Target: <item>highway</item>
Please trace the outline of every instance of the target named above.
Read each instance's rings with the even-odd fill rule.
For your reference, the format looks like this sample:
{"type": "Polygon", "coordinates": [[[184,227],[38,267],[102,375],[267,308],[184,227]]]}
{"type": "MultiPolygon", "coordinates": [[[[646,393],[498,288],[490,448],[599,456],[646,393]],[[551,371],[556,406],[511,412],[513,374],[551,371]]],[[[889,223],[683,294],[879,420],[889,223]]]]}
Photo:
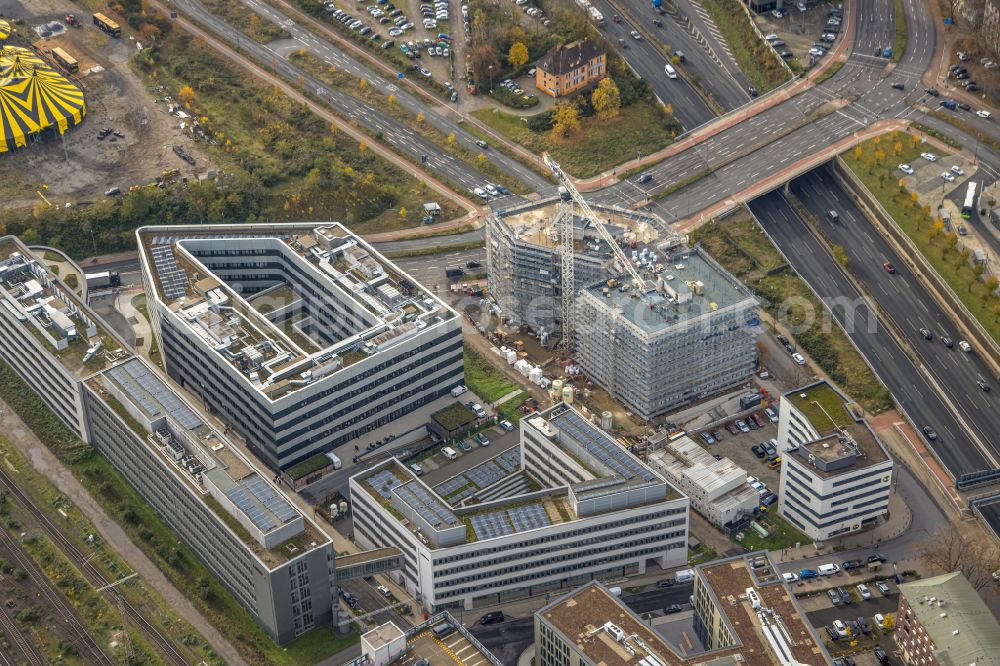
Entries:
{"type": "MultiPolygon", "coordinates": [[[[239,47],[259,64],[274,67],[280,75],[291,81],[302,80],[306,91],[316,96],[343,117],[355,119],[370,130],[383,132],[384,140],[400,153],[420,162],[422,156],[427,156],[427,169],[446,178],[468,191],[490,181],[488,177],[386,114],[356,99],[329,86],[291,64],[282,53],[240,35],[239,47]]],[[[252,9],[293,34],[293,39],[330,64],[335,64],[358,77],[368,78],[372,85],[397,98],[397,102],[415,113],[423,112],[427,123],[436,127],[445,134],[455,133],[457,140],[474,150],[478,150],[474,143],[475,139],[459,125],[397,85],[387,81],[368,67],[344,55],[341,49],[318,37],[271,7],[256,0],[250,0],[252,9]]],[[[180,11],[223,39],[232,42],[238,33],[236,29],[210,12],[197,0],[174,0],[174,4],[180,11]]],[[[488,159],[535,191],[554,192],[555,188],[540,175],[498,151],[489,151],[488,159]]]]}
{"type": "MultiPolygon", "coordinates": [[[[776,245],[788,259],[794,270],[805,280],[832,311],[870,366],[892,394],[897,404],[918,427],[929,425],[939,433],[939,439],[932,443],[935,452],[953,475],[990,468],[992,466],[966,433],[955,414],[939,394],[931,388],[925,376],[911,361],[897,340],[896,333],[882,322],[842,271],[834,259],[821,245],[795,210],[779,192],[773,192],[750,202],[749,208],[776,245]]],[[[841,203],[838,212],[843,216],[854,216],[850,209],[841,203]]],[[[845,220],[844,225],[860,229],[860,222],[845,220]]]]}
{"type": "MultiPolygon", "coordinates": [[[[1000,450],[994,434],[1000,432],[1000,392],[984,392],[975,384],[980,377],[999,389],[986,362],[976,353],[964,353],[956,347],[950,350],[940,340],[946,335],[956,342],[961,338],[954,323],[912,273],[907,262],[899,255],[825,169],[814,171],[792,182],[791,192],[820,220],[831,242],[844,247],[849,259],[848,269],[857,278],[885,315],[893,321],[906,342],[917,354],[922,364],[942,389],[994,463],[1000,460],[1000,450]],[[827,210],[838,210],[841,223],[830,223],[824,216],[827,210]],[[889,275],[883,267],[884,260],[890,262],[896,269],[896,275],[889,275]],[[920,328],[927,328],[935,334],[932,341],[924,340],[920,328]]],[[[935,447],[943,449],[953,444],[943,432],[935,447]]],[[[960,474],[960,466],[952,471],[960,474]]]]}
{"type": "MultiPolygon", "coordinates": [[[[631,31],[638,28],[642,36],[659,29],[652,25],[652,16],[648,16],[642,25],[630,16],[622,16],[622,23],[614,23],[613,16],[620,13],[606,0],[592,0],[592,4],[605,15],[606,23],[602,30],[612,43],[621,43],[617,50],[636,74],[650,84],[659,100],[672,106],[674,115],[682,124],[686,131],[715,119],[715,113],[693,87],[684,79],[668,79],[664,67],[668,60],[660,45],[646,39],[636,40],[630,35],[631,31]]],[[[670,18],[664,15],[665,27],[670,18]]],[[[647,15],[651,14],[647,3],[647,15]]]]}

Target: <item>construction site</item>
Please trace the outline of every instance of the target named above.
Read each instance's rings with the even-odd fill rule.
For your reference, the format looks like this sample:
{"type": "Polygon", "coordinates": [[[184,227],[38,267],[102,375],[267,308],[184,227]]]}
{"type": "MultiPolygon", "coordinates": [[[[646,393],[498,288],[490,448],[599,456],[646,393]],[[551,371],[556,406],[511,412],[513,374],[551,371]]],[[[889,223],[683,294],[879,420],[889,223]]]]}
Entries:
{"type": "Polygon", "coordinates": [[[571,382],[577,381],[592,409],[643,424],[671,410],[748,382],[756,366],[758,304],[749,291],[704,251],[688,247],[684,237],[670,232],[666,224],[654,216],[586,202],[553,161],[548,164],[561,183],[560,195],[492,213],[486,218],[488,285],[501,324],[489,333],[499,355],[541,388],[557,391],[560,399],[573,398],[571,382]]]}

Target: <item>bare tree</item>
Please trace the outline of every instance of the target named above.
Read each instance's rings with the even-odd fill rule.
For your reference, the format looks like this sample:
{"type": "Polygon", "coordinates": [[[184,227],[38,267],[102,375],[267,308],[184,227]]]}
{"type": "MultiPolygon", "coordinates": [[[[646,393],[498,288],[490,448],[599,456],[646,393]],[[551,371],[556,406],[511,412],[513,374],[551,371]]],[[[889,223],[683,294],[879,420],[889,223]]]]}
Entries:
{"type": "Polygon", "coordinates": [[[938,529],[922,546],[921,553],[925,561],[933,567],[944,572],[961,571],[977,591],[992,582],[992,573],[1000,569],[1000,549],[989,540],[964,533],[956,525],[946,525],[938,529]]]}

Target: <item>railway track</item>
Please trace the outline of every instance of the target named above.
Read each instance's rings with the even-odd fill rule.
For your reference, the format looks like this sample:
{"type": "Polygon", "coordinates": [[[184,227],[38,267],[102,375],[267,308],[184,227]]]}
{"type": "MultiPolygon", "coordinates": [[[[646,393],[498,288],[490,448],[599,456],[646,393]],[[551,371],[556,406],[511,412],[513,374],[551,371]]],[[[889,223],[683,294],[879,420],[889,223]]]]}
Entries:
{"type": "MultiPolygon", "coordinates": [[[[36,646],[23,635],[20,628],[5,607],[0,606],[0,631],[7,637],[11,644],[31,666],[45,666],[47,662],[36,646]]],[[[17,662],[8,651],[0,649],[0,662],[6,666],[17,666],[17,662]]]]}
{"type": "MultiPolygon", "coordinates": [[[[71,606],[62,594],[53,589],[50,581],[38,567],[32,558],[25,553],[18,542],[5,530],[0,530],[0,545],[4,546],[12,558],[27,575],[38,592],[55,612],[61,624],[66,631],[68,640],[74,644],[81,655],[90,663],[113,666],[117,663],[107,656],[92,637],[74,612],[71,606]]],[[[4,607],[1,620],[6,633],[16,633],[21,640],[17,641],[19,649],[26,653],[33,652],[37,660],[29,656],[28,661],[33,664],[37,663],[41,665],[47,662],[34,645],[21,636],[16,624],[9,626],[7,620],[12,620],[4,607]]]]}
{"type": "MultiPolygon", "coordinates": [[[[107,579],[104,573],[91,563],[70,539],[66,537],[58,526],[23,493],[6,471],[0,469],[0,483],[17,503],[34,518],[46,535],[81,572],[97,590],[115,582],[107,579]]],[[[153,625],[144,616],[119,590],[113,588],[107,591],[111,603],[120,608],[123,614],[123,620],[133,627],[138,628],[157,653],[165,662],[179,666],[187,666],[189,660],[153,625]]],[[[106,661],[97,663],[116,663],[101,652],[106,661]]],[[[40,587],[56,594],[47,584],[47,579],[45,585],[40,587]]],[[[60,596],[59,601],[65,602],[60,596]]]]}

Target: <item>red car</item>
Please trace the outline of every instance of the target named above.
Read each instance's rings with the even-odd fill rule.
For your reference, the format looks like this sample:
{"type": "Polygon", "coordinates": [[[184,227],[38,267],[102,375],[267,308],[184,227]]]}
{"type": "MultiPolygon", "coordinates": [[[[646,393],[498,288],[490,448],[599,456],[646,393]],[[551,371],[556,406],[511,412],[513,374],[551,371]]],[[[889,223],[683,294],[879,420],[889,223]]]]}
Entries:
{"type": "Polygon", "coordinates": [[[883,263],[883,267],[886,271],[887,272],[891,274],[896,274],[896,269],[890,262],[886,261],[883,263]]]}

